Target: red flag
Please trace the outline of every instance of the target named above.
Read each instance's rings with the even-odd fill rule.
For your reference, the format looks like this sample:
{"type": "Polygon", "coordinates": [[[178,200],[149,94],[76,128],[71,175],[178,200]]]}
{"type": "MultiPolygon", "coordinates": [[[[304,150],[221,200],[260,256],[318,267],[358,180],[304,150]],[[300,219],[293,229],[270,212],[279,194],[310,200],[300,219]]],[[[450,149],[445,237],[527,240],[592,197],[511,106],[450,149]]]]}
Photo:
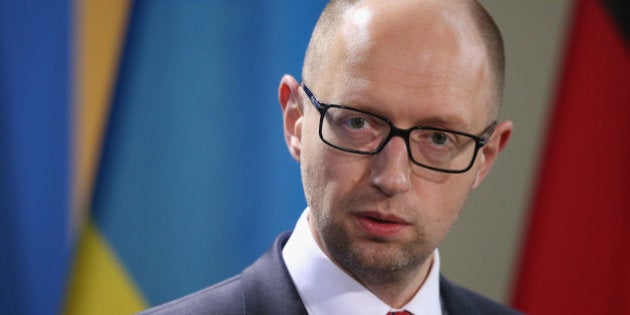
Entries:
{"type": "Polygon", "coordinates": [[[630,38],[624,38],[630,33],[625,28],[629,17],[627,0],[610,1],[580,0],[576,4],[568,46],[554,109],[547,132],[547,140],[532,206],[530,219],[517,278],[513,303],[515,307],[531,314],[630,314],[630,38]]]}

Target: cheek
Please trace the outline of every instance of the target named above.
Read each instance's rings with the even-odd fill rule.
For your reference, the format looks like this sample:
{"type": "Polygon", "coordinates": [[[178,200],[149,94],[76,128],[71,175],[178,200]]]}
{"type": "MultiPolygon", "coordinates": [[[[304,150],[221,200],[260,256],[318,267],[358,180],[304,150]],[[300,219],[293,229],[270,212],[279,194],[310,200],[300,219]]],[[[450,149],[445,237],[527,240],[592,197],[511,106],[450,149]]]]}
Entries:
{"type": "Polygon", "coordinates": [[[310,208],[315,209],[319,209],[319,201],[323,194],[323,189],[322,185],[324,177],[324,165],[320,162],[322,159],[317,152],[317,150],[312,149],[312,143],[302,140],[302,148],[300,164],[302,182],[307,203],[310,208]],[[312,203],[316,200],[315,204],[312,203]]]}
{"type": "Polygon", "coordinates": [[[343,195],[359,184],[365,177],[369,157],[347,153],[334,148],[326,144],[320,139],[319,132],[319,114],[309,112],[304,122],[301,143],[301,169],[303,182],[308,202],[314,202],[318,199],[332,200],[335,195],[343,195]]]}
{"type": "Polygon", "coordinates": [[[315,211],[331,212],[334,209],[343,208],[344,198],[351,194],[360,183],[364,175],[365,164],[359,156],[351,156],[328,146],[322,142],[317,137],[316,142],[310,143],[307,152],[303,152],[303,157],[301,165],[302,178],[306,197],[308,205],[315,211]]]}
{"type": "Polygon", "coordinates": [[[429,222],[430,224],[424,224],[425,228],[429,230],[433,230],[433,234],[439,237],[438,235],[445,235],[460,215],[471,189],[474,177],[467,175],[460,174],[458,175],[449,175],[448,179],[440,182],[433,182],[420,179],[415,187],[417,194],[417,199],[426,211],[421,218],[423,222],[429,222]]]}

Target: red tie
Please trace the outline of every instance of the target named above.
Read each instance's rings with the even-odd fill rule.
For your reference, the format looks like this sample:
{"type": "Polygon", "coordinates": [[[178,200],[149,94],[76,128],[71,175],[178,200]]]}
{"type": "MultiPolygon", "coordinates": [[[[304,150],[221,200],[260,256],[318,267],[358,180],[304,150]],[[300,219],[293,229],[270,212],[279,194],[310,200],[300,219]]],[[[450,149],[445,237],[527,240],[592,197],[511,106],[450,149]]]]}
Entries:
{"type": "Polygon", "coordinates": [[[389,312],[388,315],[414,315],[408,311],[404,310],[406,311],[397,311],[389,312]]]}

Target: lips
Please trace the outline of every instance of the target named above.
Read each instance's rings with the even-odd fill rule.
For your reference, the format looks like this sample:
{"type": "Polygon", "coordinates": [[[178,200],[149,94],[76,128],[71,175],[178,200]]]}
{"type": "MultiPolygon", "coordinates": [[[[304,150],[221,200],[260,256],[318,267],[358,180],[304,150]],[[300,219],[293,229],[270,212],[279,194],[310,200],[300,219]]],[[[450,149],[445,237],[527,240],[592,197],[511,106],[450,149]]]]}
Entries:
{"type": "Polygon", "coordinates": [[[377,237],[386,238],[396,236],[409,226],[410,224],[403,219],[396,216],[389,215],[385,215],[375,212],[362,212],[355,215],[356,220],[361,229],[368,235],[377,237]]]}

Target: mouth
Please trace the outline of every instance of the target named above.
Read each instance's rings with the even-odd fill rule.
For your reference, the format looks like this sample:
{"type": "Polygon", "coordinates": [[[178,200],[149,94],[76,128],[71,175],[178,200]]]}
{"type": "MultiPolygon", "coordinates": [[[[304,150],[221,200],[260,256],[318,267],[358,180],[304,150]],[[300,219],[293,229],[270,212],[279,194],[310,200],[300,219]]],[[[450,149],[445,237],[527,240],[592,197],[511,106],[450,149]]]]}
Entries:
{"type": "Polygon", "coordinates": [[[362,212],[355,215],[355,218],[361,230],[370,236],[382,238],[387,238],[396,236],[411,224],[403,219],[396,216],[385,215],[375,212],[362,212]]]}

